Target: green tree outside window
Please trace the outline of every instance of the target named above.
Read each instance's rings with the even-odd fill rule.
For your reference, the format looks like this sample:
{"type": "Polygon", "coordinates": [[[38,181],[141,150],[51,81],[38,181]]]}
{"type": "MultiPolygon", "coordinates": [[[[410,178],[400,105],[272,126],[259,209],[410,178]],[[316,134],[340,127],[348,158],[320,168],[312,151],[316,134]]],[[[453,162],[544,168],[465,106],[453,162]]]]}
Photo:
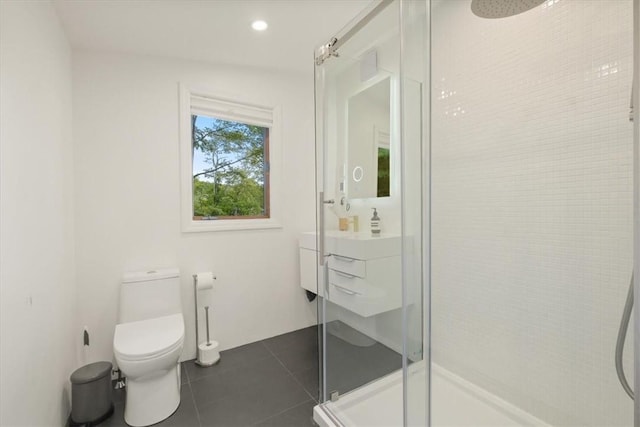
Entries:
{"type": "Polygon", "coordinates": [[[217,219],[233,217],[238,218],[269,218],[268,128],[232,121],[223,120],[200,115],[191,115],[193,174],[193,215],[195,220],[217,219]]]}

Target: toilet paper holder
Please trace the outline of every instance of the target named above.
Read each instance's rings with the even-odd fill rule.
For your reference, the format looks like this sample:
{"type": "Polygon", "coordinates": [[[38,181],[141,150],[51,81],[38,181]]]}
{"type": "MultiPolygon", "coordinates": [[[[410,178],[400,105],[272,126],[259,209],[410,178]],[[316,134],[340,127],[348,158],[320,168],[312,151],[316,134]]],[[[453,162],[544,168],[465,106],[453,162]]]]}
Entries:
{"type": "Polygon", "coordinates": [[[206,341],[204,344],[204,349],[200,349],[199,334],[198,303],[198,290],[212,289],[214,281],[218,278],[211,273],[199,273],[193,275],[194,287],[195,313],[196,341],[196,364],[204,367],[211,366],[219,361],[219,354],[217,350],[218,343],[210,340],[209,305],[205,306],[206,341]],[[198,280],[200,275],[206,278],[199,284],[198,280]],[[203,355],[203,352],[207,352],[212,353],[203,355]],[[205,361],[202,359],[208,359],[205,361]]]}

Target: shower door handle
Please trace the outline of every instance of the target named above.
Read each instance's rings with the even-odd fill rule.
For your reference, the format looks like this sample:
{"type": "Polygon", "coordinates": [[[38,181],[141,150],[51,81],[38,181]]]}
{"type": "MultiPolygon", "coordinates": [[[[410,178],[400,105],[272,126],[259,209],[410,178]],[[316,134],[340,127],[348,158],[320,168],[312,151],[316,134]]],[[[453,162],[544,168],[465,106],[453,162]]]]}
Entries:
{"type": "Polygon", "coordinates": [[[325,252],[324,248],[325,232],[325,218],[324,205],[327,204],[332,205],[336,202],[332,199],[326,200],[324,198],[324,192],[318,192],[319,226],[319,232],[317,237],[318,259],[319,266],[323,266],[325,262],[325,252]]]}

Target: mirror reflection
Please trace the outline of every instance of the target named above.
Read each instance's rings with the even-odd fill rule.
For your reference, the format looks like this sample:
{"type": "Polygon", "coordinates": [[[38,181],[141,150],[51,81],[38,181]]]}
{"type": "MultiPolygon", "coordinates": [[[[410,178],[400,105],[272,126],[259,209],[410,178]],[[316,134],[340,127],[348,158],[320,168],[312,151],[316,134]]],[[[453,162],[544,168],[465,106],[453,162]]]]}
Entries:
{"type": "Polygon", "coordinates": [[[364,198],[387,197],[391,196],[391,172],[390,121],[390,78],[386,77],[348,99],[347,113],[348,121],[347,149],[348,193],[350,199],[364,198]]]}

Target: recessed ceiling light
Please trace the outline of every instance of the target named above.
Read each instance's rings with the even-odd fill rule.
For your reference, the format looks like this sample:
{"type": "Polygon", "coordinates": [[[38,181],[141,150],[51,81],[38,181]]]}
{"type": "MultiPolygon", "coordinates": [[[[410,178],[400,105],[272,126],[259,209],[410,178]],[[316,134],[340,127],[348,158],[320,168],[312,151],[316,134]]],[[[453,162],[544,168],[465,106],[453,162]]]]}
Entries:
{"type": "Polygon", "coordinates": [[[263,31],[267,29],[268,28],[268,24],[265,21],[261,20],[257,20],[251,23],[252,28],[257,31],[263,31]]]}

